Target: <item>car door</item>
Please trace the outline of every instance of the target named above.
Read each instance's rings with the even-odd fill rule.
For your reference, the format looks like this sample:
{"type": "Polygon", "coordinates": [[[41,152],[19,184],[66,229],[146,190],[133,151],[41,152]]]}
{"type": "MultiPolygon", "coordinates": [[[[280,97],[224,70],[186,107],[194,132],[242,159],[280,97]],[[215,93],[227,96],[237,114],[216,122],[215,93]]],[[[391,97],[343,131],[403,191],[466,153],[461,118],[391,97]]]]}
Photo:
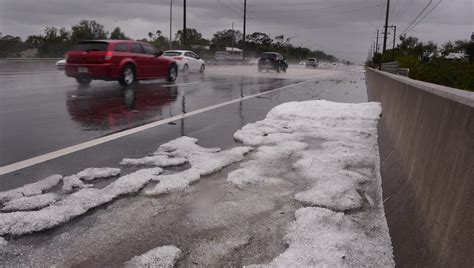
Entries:
{"type": "Polygon", "coordinates": [[[196,64],[197,66],[195,55],[194,57],[194,53],[190,52],[185,52],[185,56],[187,59],[189,65],[190,71],[195,71],[196,69],[196,64]]]}
{"type": "Polygon", "coordinates": [[[199,56],[196,53],[192,52],[191,51],[192,58],[193,56],[193,60],[195,63],[195,70],[198,71],[200,70],[202,63],[199,56]]]}
{"type": "Polygon", "coordinates": [[[147,60],[146,55],[142,46],[138,43],[131,43],[130,46],[130,50],[132,59],[135,61],[136,65],[136,76],[139,77],[148,77],[146,64],[147,66],[147,60]]]}
{"type": "Polygon", "coordinates": [[[154,46],[146,44],[142,44],[142,45],[147,56],[147,65],[148,77],[160,77],[165,75],[163,74],[167,72],[165,70],[166,68],[166,64],[164,64],[163,59],[159,59],[162,58],[158,56],[158,52],[159,52],[154,46]]]}

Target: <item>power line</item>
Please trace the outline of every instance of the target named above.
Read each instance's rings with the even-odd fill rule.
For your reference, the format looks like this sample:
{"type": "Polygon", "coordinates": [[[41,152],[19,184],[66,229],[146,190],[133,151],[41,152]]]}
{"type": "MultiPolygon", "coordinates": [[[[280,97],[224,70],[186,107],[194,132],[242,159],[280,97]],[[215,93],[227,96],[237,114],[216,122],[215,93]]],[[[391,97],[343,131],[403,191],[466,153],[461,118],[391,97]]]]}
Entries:
{"type": "Polygon", "coordinates": [[[364,10],[371,8],[380,7],[380,5],[375,5],[373,6],[366,6],[348,10],[343,10],[335,12],[326,13],[316,16],[314,15],[316,14],[308,15],[303,15],[292,17],[288,16],[284,17],[279,17],[281,16],[277,14],[273,16],[261,16],[253,17],[250,19],[267,19],[278,18],[278,20],[281,20],[288,21],[288,19],[292,20],[296,19],[307,18],[314,18],[316,19],[320,17],[337,14],[344,13],[350,13],[355,11],[364,10]]]}
{"type": "Polygon", "coordinates": [[[400,35],[402,35],[407,32],[404,32],[409,28],[418,20],[431,4],[433,1],[434,0],[429,0],[428,4],[422,9],[422,10],[408,26],[403,30],[403,32],[402,30],[400,35]]]}
{"type": "Polygon", "coordinates": [[[231,7],[235,7],[237,9],[242,12],[244,11],[243,8],[236,4],[230,0],[227,0],[227,1],[231,7]]]}
{"type": "Polygon", "coordinates": [[[442,1],[443,0],[439,0],[435,5],[435,6],[432,7],[419,21],[418,19],[418,22],[409,29],[406,31],[404,32],[406,33],[410,31],[416,27],[420,22],[421,24],[421,21],[431,13],[442,1]]]}
{"type": "Polygon", "coordinates": [[[407,0],[403,6],[398,14],[394,16],[392,20],[395,25],[397,21],[398,22],[403,16],[404,16],[411,4],[413,4],[415,0],[407,0]]]}
{"type": "MultiPolygon", "coordinates": [[[[311,11],[329,9],[344,7],[350,7],[355,5],[359,5],[364,3],[369,4],[368,2],[374,2],[374,1],[375,0],[371,0],[367,1],[355,2],[346,4],[331,6],[323,6],[322,8],[320,3],[311,3],[314,5],[318,5],[318,7],[301,7],[297,6],[297,3],[291,4],[292,7],[299,8],[303,8],[302,10],[298,10],[285,8],[284,10],[277,10],[273,9],[269,10],[254,10],[248,12],[251,13],[272,13],[279,12],[277,13],[288,12],[296,12],[311,11]]],[[[379,2],[379,0],[376,0],[375,2],[379,2]]]]}
{"type": "Polygon", "coordinates": [[[223,0],[217,0],[217,3],[221,5],[230,11],[234,14],[238,16],[239,18],[242,17],[242,14],[238,11],[235,10],[230,6],[223,2],[221,1],[223,0]]]}

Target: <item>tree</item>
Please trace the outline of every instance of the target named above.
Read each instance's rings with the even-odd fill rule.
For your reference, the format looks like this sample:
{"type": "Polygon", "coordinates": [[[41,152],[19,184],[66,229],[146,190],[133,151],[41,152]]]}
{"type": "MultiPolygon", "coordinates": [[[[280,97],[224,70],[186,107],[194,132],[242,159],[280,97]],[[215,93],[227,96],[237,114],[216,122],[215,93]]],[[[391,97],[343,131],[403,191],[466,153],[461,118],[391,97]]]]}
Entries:
{"type": "Polygon", "coordinates": [[[0,58],[5,58],[9,56],[17,56],[14,54],[21,52],[24,48],[23,42],[22,41],[20,37],[16,37],[9,35],[5,35],[7,36],[0,37],[0,58]]]}
{"type": "MultiPolygon", "coordinates": [[[[187,28],[186,31],[186,44],[188,47],[192,45],[207,45],[208,41],[202,37],[202,34],[200,33],[195,29],[191,28],[187,28]]],[[[182,47],[184,43],[183,36],[183,32],[182,30],[178,30],[175,36],[175,37],[180,43],[182,47]]]]}
{"type": "Polygon", "coordinates": [[[76,25],[72,26],[72,30],[71,39],[73,43],[83,40],[106,39],[108,35],[108,33],[104,30],[104,26],[98,23],[94,20],[88,21],[90,20],[82,20],[76,25]]]}
{"type": "Polygon", "coordinates": [[[243,36],[241,32],[237,30],[228,29],[228,30],[219,31],[214,34],[212,39],[211,40],[211,45],[217,50],[222,50],[226,48],[224,47],[230,47],[233,45],[235,48],[238,44],[242,40],[243,36]]]}
{"type": "Polygon", "coordinates": [[[71,39],[71,33],[64,27],[59,29],[55,27],[46,27],[43,36],[32,36],[28,37],[26,43],[37,47],[40,56],[45,57],[60,57],[64,56],[65,52],[70,48],[71,44],[70,37],[71,39]]]}
{"type": "Polygon", "coordinates": [[[120,27],[116,27],[111,33],[110,35],[110,39],[114,39],[118,40],[129,39],[121,29],[120,27]]]}

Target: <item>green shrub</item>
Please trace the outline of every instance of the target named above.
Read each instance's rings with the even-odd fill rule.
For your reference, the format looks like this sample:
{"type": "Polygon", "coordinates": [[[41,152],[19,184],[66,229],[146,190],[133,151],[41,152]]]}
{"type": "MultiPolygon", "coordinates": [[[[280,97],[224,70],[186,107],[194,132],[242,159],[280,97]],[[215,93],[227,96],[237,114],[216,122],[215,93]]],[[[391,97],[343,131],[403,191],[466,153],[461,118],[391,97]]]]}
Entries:
{"type": "Polygon", "coordinates": [[[416,57],[410,56],[399,56],[397,60],[400,64],[400,68],[409,68],[410,70],[409,77],[413,79],[424,81],[437,84],[469,91],[474,91],[474,64],[460,60],[434,59],[428,63],[421,63],[416,57]]]}

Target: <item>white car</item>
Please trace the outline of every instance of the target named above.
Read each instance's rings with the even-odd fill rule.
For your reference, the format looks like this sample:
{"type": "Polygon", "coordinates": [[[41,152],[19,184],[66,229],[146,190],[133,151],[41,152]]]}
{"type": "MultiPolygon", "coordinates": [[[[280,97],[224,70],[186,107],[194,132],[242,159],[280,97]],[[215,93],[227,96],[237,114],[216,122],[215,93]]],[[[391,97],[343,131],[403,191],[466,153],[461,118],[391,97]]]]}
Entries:
{"type": "Polygon", "coordinates": [[[63,59],[56,62],[56,68],[60,70],[65,69],[66,59],[63,59]]]}
{"type": "Polygon", "coordinates": [[[179,70],[181,70],[185,72],[199,71],[200,73],[204,73],[206,66],[205,62],[195,53],[191,51],[185,50],[170,50],[164,52],[163,55],[174,59],[178,65],[179,70]]]}

